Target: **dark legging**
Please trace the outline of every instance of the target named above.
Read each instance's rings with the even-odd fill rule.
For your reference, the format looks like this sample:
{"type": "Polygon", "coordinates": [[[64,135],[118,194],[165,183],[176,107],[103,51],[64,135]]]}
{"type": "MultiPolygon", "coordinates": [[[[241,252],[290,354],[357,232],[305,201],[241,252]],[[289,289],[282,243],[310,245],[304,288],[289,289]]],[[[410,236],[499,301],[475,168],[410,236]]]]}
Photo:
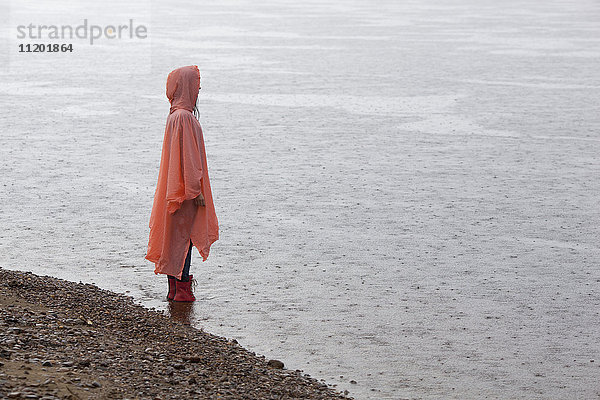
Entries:
{"type": "Polygon", "coordinates": [[[189,281],[189,275],[191,260],[191,255],[193,246],[191,240],[190,242],[189,248],[188,250],[183,269],[181,279],[180,281],[189,281]]]}

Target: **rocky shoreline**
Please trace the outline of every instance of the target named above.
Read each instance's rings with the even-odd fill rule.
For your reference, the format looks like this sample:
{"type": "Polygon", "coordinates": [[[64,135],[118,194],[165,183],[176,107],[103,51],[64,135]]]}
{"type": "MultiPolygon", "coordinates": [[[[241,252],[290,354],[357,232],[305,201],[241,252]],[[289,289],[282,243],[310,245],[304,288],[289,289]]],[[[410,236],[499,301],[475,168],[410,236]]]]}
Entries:
{"type": "Polygon", "coordinates": [[[113,293],[89,284],[75,283],[54,278],[0,268],[0,398],[49,399],[349,399],[345,395],[300,371],[285,369],[282,363],[259,356],[241,347],[236,341],[216,336],[194,328],[175,318],[169,318],[161,312],[136,305],[131,297],[113,293]]]}

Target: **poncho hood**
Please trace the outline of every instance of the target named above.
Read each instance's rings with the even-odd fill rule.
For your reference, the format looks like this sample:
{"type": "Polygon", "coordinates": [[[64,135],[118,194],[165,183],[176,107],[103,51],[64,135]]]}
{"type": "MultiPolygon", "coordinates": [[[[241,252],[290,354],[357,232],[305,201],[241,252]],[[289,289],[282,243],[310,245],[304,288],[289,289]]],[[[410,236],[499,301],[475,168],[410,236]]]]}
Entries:
{"type": "Polygon", "coordinates": [[[168,75],[166,87],[166,95],[171,104],[170,113],[171,113],[178,109],[184,109],[191,112],[193,109],[196,103],[200,86],[200,73],[198,67],[194,65],[176,68],[168,75]]]}

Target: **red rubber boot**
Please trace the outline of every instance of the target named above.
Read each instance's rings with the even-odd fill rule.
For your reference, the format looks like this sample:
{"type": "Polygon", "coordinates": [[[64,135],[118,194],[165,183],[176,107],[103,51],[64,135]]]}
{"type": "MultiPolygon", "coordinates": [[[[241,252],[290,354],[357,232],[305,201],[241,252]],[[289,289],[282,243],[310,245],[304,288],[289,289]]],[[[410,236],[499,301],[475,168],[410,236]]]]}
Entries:
{"type": "Polygon", "coordinates": [[[193,302],[196,300],[192,290],[192,285],[193,275],[190,275],[188,281],[175,281],[176,285],[176,292],[173,301],[180,302],[193,302]]]}
{"type": "Polygon", "coordinates": [[[173,300],[175,296],[176,292],[176,278],[174,277],[168,276],[168,282],[169,288],[167,298],[169,300],[173,300]]]}

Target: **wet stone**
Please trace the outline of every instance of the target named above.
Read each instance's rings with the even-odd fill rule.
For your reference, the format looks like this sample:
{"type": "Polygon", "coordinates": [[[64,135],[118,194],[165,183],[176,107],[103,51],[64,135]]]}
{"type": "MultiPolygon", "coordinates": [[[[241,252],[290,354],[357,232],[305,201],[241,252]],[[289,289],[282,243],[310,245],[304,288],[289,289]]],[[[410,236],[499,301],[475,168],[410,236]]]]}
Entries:
{"type": "Polygon", "coordinates": [[[284,367],[284,363],[278,360],[274,359],[267,361],[267,365],[272,368],[279,369],[283,369],[284,367]]]}

